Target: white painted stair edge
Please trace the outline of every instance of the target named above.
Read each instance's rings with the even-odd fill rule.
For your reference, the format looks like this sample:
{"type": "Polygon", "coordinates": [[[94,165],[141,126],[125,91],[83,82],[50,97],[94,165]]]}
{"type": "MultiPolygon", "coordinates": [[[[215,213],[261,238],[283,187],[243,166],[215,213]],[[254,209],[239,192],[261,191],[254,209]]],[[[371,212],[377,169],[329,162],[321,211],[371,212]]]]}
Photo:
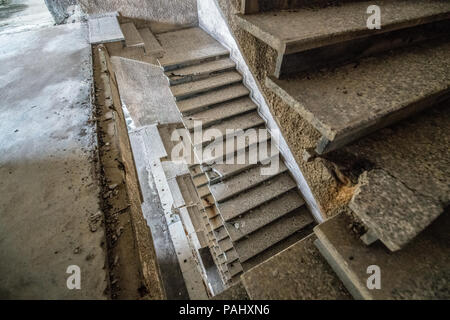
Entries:
{"type": "Polygon", "coordinates": [[[252,99],[258,106],[258,112],[265,121],[269,132],[274,135],[278,134],[279,139],[277,146],[285,161],[286,165],[293,176],[302,194],[309,209],[318,223],[324,222],[324,216],[321,212],[317,203],[308,184],[276,122],[274,119],[258,85],[249,69],[229,28],[215,0],[197,0],[199,26],[229,50],[231,59],[236,63],[236,68],[243,76],[244,85],[250,90],[252,99]]]}

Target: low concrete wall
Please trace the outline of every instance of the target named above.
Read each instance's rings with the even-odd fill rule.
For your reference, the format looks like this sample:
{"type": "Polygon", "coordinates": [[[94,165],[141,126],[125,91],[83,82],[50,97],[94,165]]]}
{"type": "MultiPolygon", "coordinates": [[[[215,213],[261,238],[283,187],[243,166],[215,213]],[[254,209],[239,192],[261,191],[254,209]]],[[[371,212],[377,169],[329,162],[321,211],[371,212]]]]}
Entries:
{"type": "Polygon", "coordinates": [[[246,63],[237,43],[234,38],[215,0],[198,0],[198,5],[199,26],[215,38],[230,51],[231,58],[236,62],[237,68],[243,76],[245,85],[251,90],[251,97],[259,107],[258,112],[264,119],[269,130],[272,135],[277,134],[279,138],[278,147],[285,160],[286,164],[294,177],[303,196],[310,210],[318,222],[323,222],[323,217],[309,186],[304,177],[298,165],[267,104],[256,81],[246,63]]]}
{"type": "Polygon", "coordinates": [[[91,14],[96,14],[117,11],[123,16],[135,19],[148,21],[153,32],[158,33],[198,24],[197,13],[197,5],[196,0],[109,0],[78,0],[84,12],[91,14]]]}

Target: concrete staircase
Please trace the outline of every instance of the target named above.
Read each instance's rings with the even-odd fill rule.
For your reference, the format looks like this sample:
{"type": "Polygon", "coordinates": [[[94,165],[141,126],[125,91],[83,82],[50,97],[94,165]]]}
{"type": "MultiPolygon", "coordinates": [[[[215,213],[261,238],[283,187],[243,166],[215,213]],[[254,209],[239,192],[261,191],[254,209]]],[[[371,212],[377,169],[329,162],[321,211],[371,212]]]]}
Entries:
{"type": "Polygon", "coordinates": [[[312,155],[322,157],[354,154],[365,157],[375,167],[360,174],[356,191],[348,207],[341,213],[314,228],[314,234],[298,242],[243,274],[240,285],[251,299],[438,299],[448,299],[450,278],[448,267],[450,252],[448,232],[449,183],[440,184],[441,178],[449,174],[448,157],[449,134],[440,134],[449,127],[450,53],[450,3],[446,1],[314,1],[285,1],[243,0],[235,20],[240,28],[277,51],[278,58],[274,74],[267,77],[265,85],[315,127],[322,135],[312,155]],[[366,7],[376,4],[382,9],[382,29],[370,31],[366,26],[366,7]],[[372,290],[367,285],[368,267],[376,265],[381,269],[381,288],[372,290]],[[413,152],[427,145],[425,152],[413,152]],[[430,179],[415,179],[429,175],[430,179]],[[374,132],[369,138],[359,141],[374,132]],[[380,129],[394,125],[391,129],[380,129]]]}
{"type": "Polygon", "coordinates": [[[384,1],[291,1],[243,0],[242,11],[236,18],[241,28],[278,51],[276,71],[266,79],[266,85],[322,134],[311,157],[325,157],[341,152],[361,155],[375,165],[359,176],[357,189],[346,211],[315,227],[313,220],[282,159],[276,172],[269,175],[260,174],[270,157],[260,157],[256,163],[249,161],[250,150],[260,145],[271,150],[272,136],[257,134],[256,140],[246,137],[241,145],[234,138],[232,151],[222,139],[228,137],[227,129],[260,129],[266,126],[227,50],[199,28],[192,28],[156,35],[128,26],[122,28],[124,39],[106,44],[113,54],[162,66],[177,104],[193,152],[199,160],[188,168],[201,205],[197,221],[225,283],[230,286],[218,299],[448,299],[450,278],[448,270],[450,251],[448,235],[449,218],[448,152],[450,117],[448,98],[450,84],[449,1],[384,1]],[[382,30],[368,30],[365,24],[368,4],[382,7],[382,30]],[[382,274],[382,289],[370,291],[366,285],[369,265],[380,266],[382,274]],[[215,140],[194,136],[201,120],[202,130],[215,129],[215,140]],[[220,147],[226,152],[223,156],[203,151],[220,147]],[[232,159],[234,164],[213,163],[218,160],[232,159]],[[247,159],[241,164],[235,164],[240,153],[247,159]]]}
{"type": "Polygon", "coordinates": [[[263,134],[255,130],[265,128],[264,120],[258,115],[257,106],[249,96],[249,91],[242,83],[242,77],[236,70],[235,64],[229,57],[228,51],[199,28],[193,28],[161,34],[157,36],[166,53],[159,61],[165,72],[189,137],[193,152],[200,161],[190,167],[192,178],[203,204],[202,217],[212,253],[226,284],[230,285],[239,281],[239,277],[242,273],[312,232],[314,221],[284,163],[281,159],[277,168],[268,175],[261,170],[269,166],[268,162],[277,160],[280,154],[269,154],[273,141],[269,134],[263,134]],[[195,135],[195,130],[199,128],[200,120],[203,131],[214,130],[216,139],[195,135]],[[216,155],[213,151],[204,158],[205,150],[222,147],[225,153],[216,155]],[[254,130],[256,139],[246,135],[244,130],[254,130]],[[267,148],[267,155],[258,154],[257,148],[267,148]],[[251,161],[252,152],[256,151],[257,161],[251,161]],[[231,129],[243,131],[230,134],[231,129]],[[239,162],[241,156],[243,161],[239,162]]]}

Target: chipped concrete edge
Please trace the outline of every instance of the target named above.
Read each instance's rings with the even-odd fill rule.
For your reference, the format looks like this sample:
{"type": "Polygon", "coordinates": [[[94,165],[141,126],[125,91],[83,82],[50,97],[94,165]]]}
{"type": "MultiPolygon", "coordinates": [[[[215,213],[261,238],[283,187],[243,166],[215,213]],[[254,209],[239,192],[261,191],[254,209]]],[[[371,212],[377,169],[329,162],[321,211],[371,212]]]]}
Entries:
{"type": "Polygon", "coordinates": [[[294,178],[300,191],[304,198],[309,209],[318,223],[323,223],[325,215],[321,213],[316,200],[306,180],[276,122],[274,119],[257,83],[252,74],[226,21],[216,1],[197,0],[199,27],[210,35],[229,50],[231,59],[236,63],[236,68],[243,76],[245,86],[250,90],[252,99],[258,106],[258,112],[265,122],[271,134],[276,133],[280,138],[277,146],[285,161],[286,165],[294,178]]]}

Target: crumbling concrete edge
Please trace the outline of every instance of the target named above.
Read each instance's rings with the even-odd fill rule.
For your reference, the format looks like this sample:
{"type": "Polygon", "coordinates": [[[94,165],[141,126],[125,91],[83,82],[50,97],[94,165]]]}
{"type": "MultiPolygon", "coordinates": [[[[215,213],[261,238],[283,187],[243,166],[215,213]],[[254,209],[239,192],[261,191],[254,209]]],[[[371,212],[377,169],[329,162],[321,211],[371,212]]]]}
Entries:
{"type": "Polygon", "coordinates": [[[197,0],[199,27],[209,34],[229,50],[231,59],[236,63],[237,70],[243,75],[245,86],[250,90],[252,99],[258,106],[258,112],[265,121],[269,131],[272,134],[278,135],[279,139],[277,146],[285,161],[286,165],[297,183],[298,187],[304,198],[309,209],[318,223],[323,223],[325,215],[321,211],[315,198],[305,178],[288,145],[263,96],[258,84],[254,78],[224,17],[219,6],[215,0],[211,1],[207,0],[197,0]]]}
{"type": "MultiPolygon", "coordinates": [[[[147,225],[142,212],[141,205],[143,198],[137,176],[136,168],[134,162],[134,157],[131,151],[131,145],[128,134],[125,128],[125,139],[116,143],[119,148],[119,155],[128,152],[130,153],[131,163],[122,157],[116,160],[120,162],[124,169],[125,173],[125,180],[132,179],[136,181],[137,188],[131,188],[129,184],[125,182],[126,191],[129,197],[129,203],[127,208],[130,212],[129,216],[133,232],[134,242],[138,256],[140,268],[139,272],[146,287],[147,291],[147,299],[161,300],[167,298],[162,283],[159,266],[156,260],[156,256],[153,239],[149,228],[147,225]]],[[[125,119],[120,102],[120,96],[117,87],[116,80],[109,61],[109,56],[106,49],[103,45],[98,45],[93,48],[98,50],[105,88],[110,94],[109,98],[105,102],[105,106],[109,108],[113,114],[113,118],[122,123],[117,126],[114,130],[121,130],[117,127],[126,128],[125,119]],[[118,115],[116,119],[114,115],[118,115]]]]}

